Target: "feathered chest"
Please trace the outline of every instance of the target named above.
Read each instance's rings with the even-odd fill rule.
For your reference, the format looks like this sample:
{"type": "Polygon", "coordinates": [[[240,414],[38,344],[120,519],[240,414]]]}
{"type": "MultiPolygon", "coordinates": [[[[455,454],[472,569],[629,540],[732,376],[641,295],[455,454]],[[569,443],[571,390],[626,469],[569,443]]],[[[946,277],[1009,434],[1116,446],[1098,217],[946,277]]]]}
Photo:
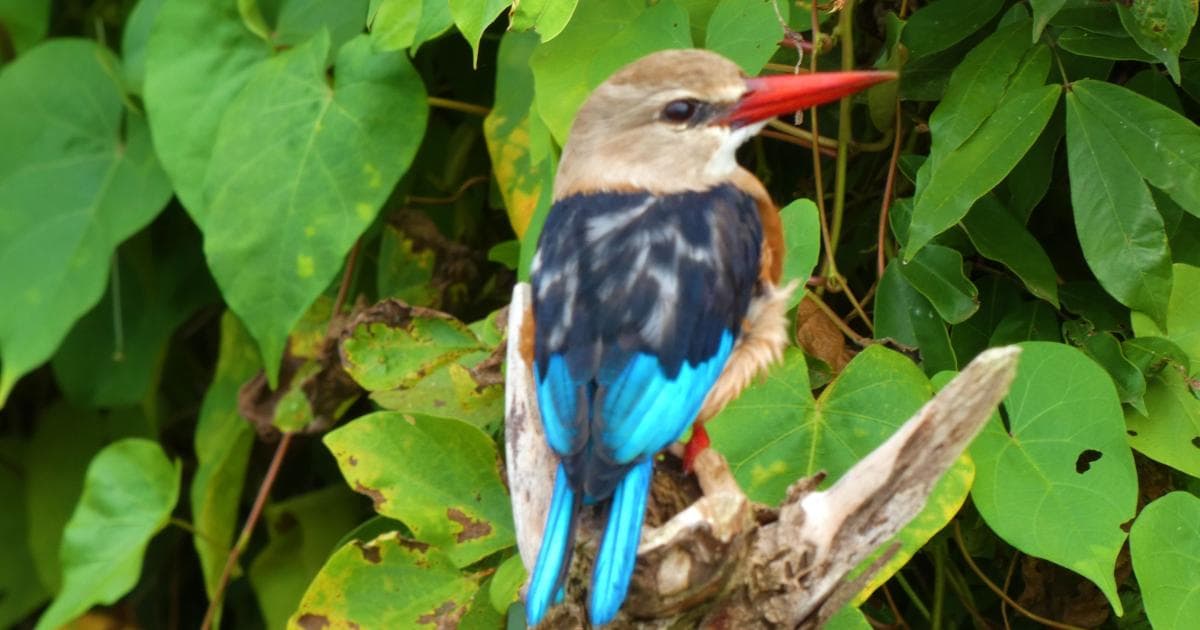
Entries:
{"type": "Polygon", "coordinates": [[[596,379],[601,384],[617,374],[632,354],[641,352],[657,356],[667,376],[674,376],[686,362],[694,366],[714,355],[725,330],[737,335],[759,275],[762,227],[754,199],[733,185],[722,185],[703,191],[658,196],[641,192],[579,194],[557,201],[545,222],[532,268],[535,321],[535,358],[544,373],[549,356],[562,355],[573,378],[582,381],[596,379]]]}

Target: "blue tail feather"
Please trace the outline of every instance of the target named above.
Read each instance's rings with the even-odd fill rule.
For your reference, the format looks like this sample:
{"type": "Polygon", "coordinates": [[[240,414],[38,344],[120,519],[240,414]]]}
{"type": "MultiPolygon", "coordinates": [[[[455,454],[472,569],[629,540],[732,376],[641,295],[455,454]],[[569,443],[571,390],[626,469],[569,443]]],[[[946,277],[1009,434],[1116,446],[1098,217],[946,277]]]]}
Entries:
{"type": "Polygon", "coordinates": [[[590,594],[589,616],[592,626],[603,625],[613,620],[625,599],[635,565],[654,462],[648,458],[634,465],[617,487],[610,506],[608,520],[595,563],[590,594]]]}
{"type": "Polygon", "coordinates": [[[562,597],[562,583],[570,563],[573,544],[575,514],[578,504],[576,494],[571,488],[565,471],[561,463],[557,469],[553,496],[542,539],[542,543],[526,597],[526,622],[531,626],[539,623],[551,605],[560,601],[562,597]]]}

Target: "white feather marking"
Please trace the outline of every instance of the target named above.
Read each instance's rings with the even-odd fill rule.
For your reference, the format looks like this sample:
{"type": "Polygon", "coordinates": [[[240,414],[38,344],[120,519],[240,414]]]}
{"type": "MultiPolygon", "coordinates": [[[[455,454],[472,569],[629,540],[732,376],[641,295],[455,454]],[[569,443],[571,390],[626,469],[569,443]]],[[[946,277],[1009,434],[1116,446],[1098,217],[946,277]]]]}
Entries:
{"type": "Polygon", "coordinates": [[[642,216],[656,200],[652,195],[640,204],[617,212],[610,212],[598,214],[589,218],[586,223],[586,239],[593,242],[601,239],[615,231],[625,227],[642,216]]]}
{"type": "Polygon", "coordinates": [[[704,175],[715,178],[725,178],[732,174],[739,166],[736,160],[736,153],[739,147],[756,134],[766,125],[768,121],[763,121],[730,130],[724,127],[710,127],[721,134],[720,143],[709,162],[705,166],[704,175]]]}

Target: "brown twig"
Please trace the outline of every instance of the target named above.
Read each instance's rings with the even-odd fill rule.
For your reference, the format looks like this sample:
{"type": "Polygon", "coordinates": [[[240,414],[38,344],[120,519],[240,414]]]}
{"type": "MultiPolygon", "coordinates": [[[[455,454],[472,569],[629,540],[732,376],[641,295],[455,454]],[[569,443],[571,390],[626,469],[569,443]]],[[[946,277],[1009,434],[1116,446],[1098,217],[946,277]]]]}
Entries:
{"type": "Polygon", "coordinates": [[[457,202],[465,193],[472,186],[489,181],[489,176],[485,175],[477,175],[465,180],[452,195],[445,197],[436,197],[410,196],[406,197],[406,204],[445,205],[451,204],[457,202]]]}
{"type": "Polygon", "coordinates": [[[954,537],[958,547],[968,566],[985,585],[989,589],[1015,610],[1033,621],[1050,627],[1065,630],[1084,630],[1076,626],[1055,621],[1038,615],[1022,607],[1011,598],[1008,594],[989,579],[975,563],[971,557],[961,533],[959,523],[955,520],[954,527],[954,537]]]}
{"type": "Polygon", "coordinates": [[[815,306],[825,314],[839,329],[844,334],[860,347],[865,347],[871,344],[871,340],[860,335],[856,332],[839,316],[814,292],[808,292],[805,296],[806,299],[812,299],[815,306]]]}
{"type": "MultiPolygon", "coordinates": [[[[1014,553],[1008,569],[1003,587],[1003,591],[1007,593],[1009,589],[1012,577],[1014,573],[1015,567],[1020,556],[1020,551],[1014,553]]],[[[1003,599],[1001,605],[1002,620],[1006,630],[1012,630],[1007,615],[1007,603],[1003,599]]]]}
{"type": "Polygon", "coordinates": [[[235,545],[230,552],[215,590],[201,624],[201,630],[209,630],[214,622],[217,612],[221,607],[224,595],[239,557],[246,546],[260,517],[270,491],[274,484],[283,458],[292,440],[294,433],[288,432],[283,434],[276,448],[275,452],[243,528],[235,545]]]}
{"type": "Polygon", "coordinates": [[[447,109],[482,116],[487,116],[491,110],[487,107],[440,97],[428,96],[427,103],[432,107],[447,109]]]}
{"type": "Polygon", "coordinates": [[[881,206],[877,239],[877,278],[882,278],[886,267],[886,259],[885,252],[888,217],[894,191],[895,177],[898,167],[898,159],[903,136],[901,122],[901,113],[898,95],[897,97],[895,112],[895,130],[893,147],[888,167],[887,176],[881,206]]]}
{"type": "Polygon", "coordinates": [[[330,320],[327,327],[326,339],[334,338],[337,328],[338,316],[346,301],[350,283],[355,269],[358,256],[360,251],[361,241],[361,236],[355,243],[348,255],[340,285],[331,312],[330,320]]]}

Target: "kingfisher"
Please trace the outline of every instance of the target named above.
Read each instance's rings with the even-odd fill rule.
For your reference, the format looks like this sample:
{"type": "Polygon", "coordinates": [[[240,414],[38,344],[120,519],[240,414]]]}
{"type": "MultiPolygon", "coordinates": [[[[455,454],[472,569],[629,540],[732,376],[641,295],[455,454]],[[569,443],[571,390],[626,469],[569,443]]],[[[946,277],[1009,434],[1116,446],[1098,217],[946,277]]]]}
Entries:
{"type": "Polygon", "coordinates": [[[546,218],[531,267],[534,383],[546,440],[559,459],[542,542],[526,595],[526,621],[536,626],[555,602],[560,602],[573,551],[576,517],[586,504],[606,509],[604,529],[594,563],[588,602],[588,619],[594,627],[613,621],[623,603],[634,571],[655,457],[693,427],[688,458],[708,444],[702,426],[772,362],[778,360],[787,341],[785,312],[792,287],[781,286],[784,243],[778,211],[761,182],[736,162],[735,152],[774,116],[829,102],[895,77],[893,72],[864,71],[747,77],[735,63],[713,52],[692,49],[659,51],[623,67],[593,91],[575,117],[554,182],[554,202],[546,218]]]}

